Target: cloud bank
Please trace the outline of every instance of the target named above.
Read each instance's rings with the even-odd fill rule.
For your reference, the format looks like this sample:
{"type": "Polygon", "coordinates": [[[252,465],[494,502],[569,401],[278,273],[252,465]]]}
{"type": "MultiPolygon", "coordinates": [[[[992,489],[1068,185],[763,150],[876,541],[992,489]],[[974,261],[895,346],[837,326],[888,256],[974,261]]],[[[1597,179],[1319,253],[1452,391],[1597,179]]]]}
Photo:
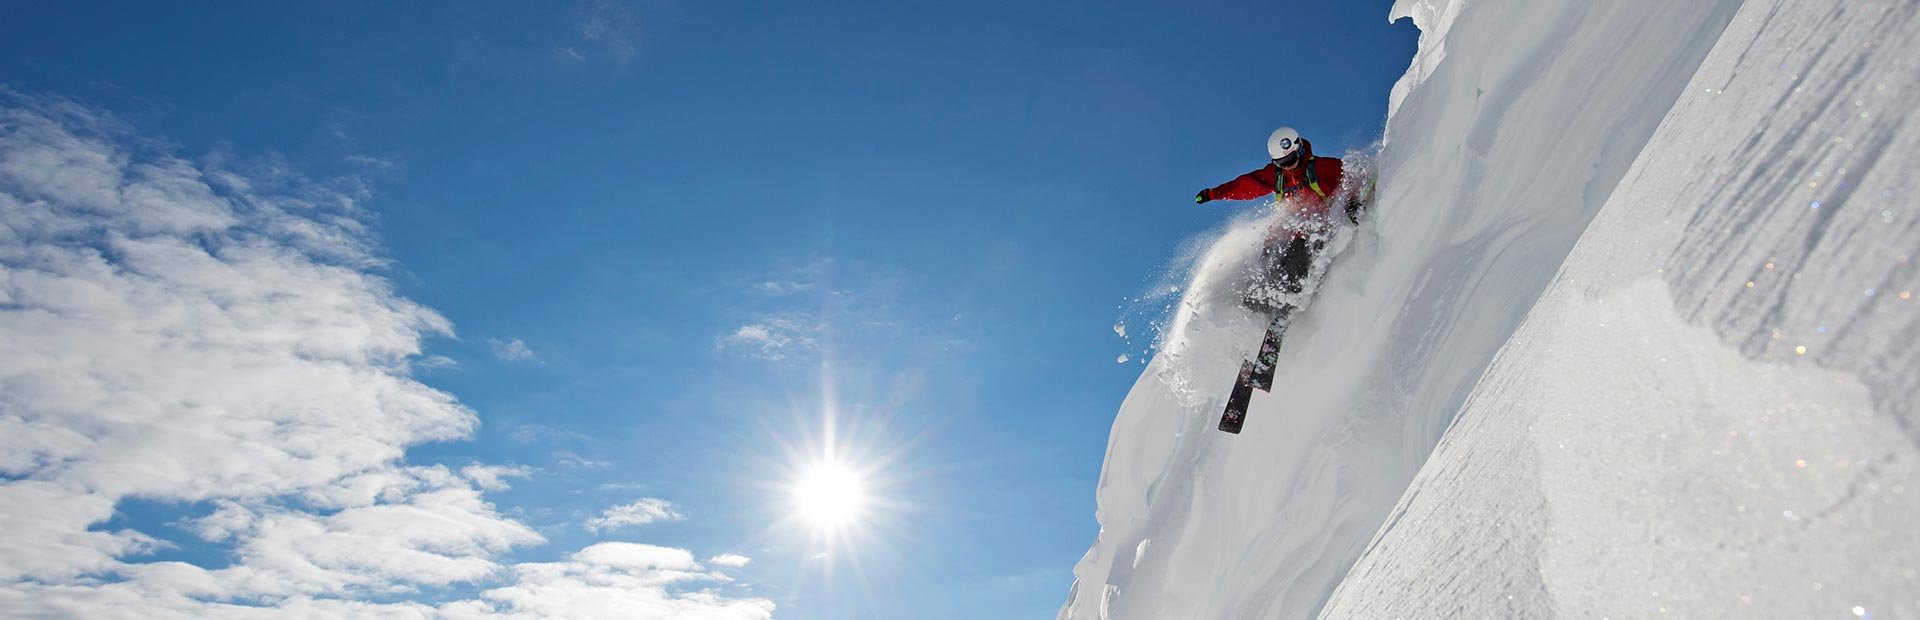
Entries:
{"type": "Polygon", "coordinates": [[[559,562],[504,564],[511,549],[545,542],[532,528],[502,514],[483,496],[526,470],[482,465],[456,469],[405,463],[408,446],[468,437],[479,421],[453,397],[412,379],[425,338],[453,333],[447,319],[398,295],[378,271],[382,262],[363,223],[367,186],[354,178],[314,182],[274,163],[235,167],[216,159],[193,161],[171,154],[105,114],[65,100],[24,95],[0,87],[0,352],[0,531],[0,616],[165,617],[663,617],[768,618],[771,602],[721,594],[730,578],[706,570],[685,550],[630,543],[596,543],[559,562]],[[130,498],[178,508],[194,541],[172,541],[114,518],[130,498]],[[227,558],[219,565],[150,560],[149,554],[189,544],[218,546],[227,558]],[[478,586],[477,598],[434,602],[421,592],[457,584],[478,586]]]}

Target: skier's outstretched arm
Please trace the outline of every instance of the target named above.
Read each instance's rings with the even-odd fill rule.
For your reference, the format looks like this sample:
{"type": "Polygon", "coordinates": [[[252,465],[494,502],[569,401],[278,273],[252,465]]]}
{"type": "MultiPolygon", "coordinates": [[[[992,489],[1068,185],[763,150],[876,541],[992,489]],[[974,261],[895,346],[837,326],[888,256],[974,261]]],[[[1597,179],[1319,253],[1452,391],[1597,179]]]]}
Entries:
{"type": "Polygon", "coordinates": [[[1272,194],[1275,189],[1275,175],[1270,172],[1271,166],[1244,174],[1218,186],[1200,191],[1196,196],[1196,203],[1202,203],[1214,200],[1248,200],[1272,194]]]}

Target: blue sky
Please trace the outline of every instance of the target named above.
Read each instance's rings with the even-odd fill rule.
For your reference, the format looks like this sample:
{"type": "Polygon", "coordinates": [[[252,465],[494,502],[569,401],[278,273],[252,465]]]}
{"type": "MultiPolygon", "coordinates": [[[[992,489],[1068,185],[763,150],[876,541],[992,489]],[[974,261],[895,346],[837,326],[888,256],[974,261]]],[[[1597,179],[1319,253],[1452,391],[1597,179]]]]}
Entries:
{"type": "MultiPolygon", "coordinates": [[[[145,3],[37,3],[12,7],[0,35],[0,83],[25,96],[63,98],[124,121],[132,135],[188,160],[287,170],[329,186],[364,184],[363,212],[397,293],[445,316],[458,336],[430,336],[411,376],[456,398],[481,421],[468,438],[414,446],[407,463],[522,467],[488,502],[544,539],[501,551],[498,562],[552,562],[599,540],[630,540],[691,551],[698,559],[732,552],[753,558],[722,591],[772,600],[780,618],[1049,617],[1065,595],[1074,563],[1096,534],[1093,497],[1112,413],[1140,370],[1113,360],[1141,348],[1115,337],[1111,325],[1186,240],[1242,206],[1191,205],[1192,192],[1263,164],[1265,134],[1281,123],[1298,127],[1324,155],[1373,141],[1383,120],[1387,91],[1413,53],[1412,25],[1385,23],[1388,3],[825,3],[650,2],[323,4],[174,6],[145,3]],[[821,439],[823,410],[838,420],[836,445],[874,473],[872,524],[825,549],[785,519],[784,483],[821,439]],[[667,501],[678,519],[590,530],[588,520],[645,497],[667,501]]],[[[220,508],[206,496],[122,502],[110,526],[139,530],[174,545],[149,556],[223,567],[232,549],[182,533],[220,508]]],[[[447,601],[491,586],[484,579],[425,589],[409,597],[447,601]]]]}

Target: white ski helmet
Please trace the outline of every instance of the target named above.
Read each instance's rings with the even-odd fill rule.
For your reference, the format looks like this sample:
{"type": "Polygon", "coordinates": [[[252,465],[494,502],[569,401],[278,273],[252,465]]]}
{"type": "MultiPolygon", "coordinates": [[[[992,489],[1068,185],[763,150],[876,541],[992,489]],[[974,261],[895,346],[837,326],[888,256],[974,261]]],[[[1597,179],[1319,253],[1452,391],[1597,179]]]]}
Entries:
{"type": "Polygon", "coordinates": [[[1272,159],[1279,160],[1298,153],[1300,149],[1300,137],[1297,131],[1290,127],[1281,127],[1272,133],[1267,142],[1267,149],[1272,159]]]}

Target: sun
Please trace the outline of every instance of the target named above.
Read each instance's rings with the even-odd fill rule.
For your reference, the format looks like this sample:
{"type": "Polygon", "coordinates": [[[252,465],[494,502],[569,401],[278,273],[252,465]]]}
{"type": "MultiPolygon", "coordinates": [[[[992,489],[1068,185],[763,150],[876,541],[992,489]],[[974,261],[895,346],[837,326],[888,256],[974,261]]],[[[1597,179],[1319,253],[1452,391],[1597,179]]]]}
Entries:
{"type": "Polygon", "coordinates": [[[866,583],[872,562],[906,562],[898,547],[901,539],[912,535],[910,516],[926,509],[917,502],[925,482],[933,477],[921,462],[919,448],[930,434],[907,436],[891,432],[892,410],[864,406],[850,409],[839,406],[829,368],[823,367],[818,402],[792,401],[768,405],[769,415],[759,417],[768,448],[752,452],[747,485],[764,494],[758,516],[764,517],[765,528],[756,535],[769,548],[792,552],[797,576],[834,580],[850,571],[859,583],[866,583]]]}
{"type": "Polygon", "coordinates": [[[867,501],[867,486],[865,478],[861,473],[843,463],[830,460],[824,460],[814,464],[801,473],[790,489],[795,515],[818,531],[830,532],[847,528],[860,520],[867,501]]]}

